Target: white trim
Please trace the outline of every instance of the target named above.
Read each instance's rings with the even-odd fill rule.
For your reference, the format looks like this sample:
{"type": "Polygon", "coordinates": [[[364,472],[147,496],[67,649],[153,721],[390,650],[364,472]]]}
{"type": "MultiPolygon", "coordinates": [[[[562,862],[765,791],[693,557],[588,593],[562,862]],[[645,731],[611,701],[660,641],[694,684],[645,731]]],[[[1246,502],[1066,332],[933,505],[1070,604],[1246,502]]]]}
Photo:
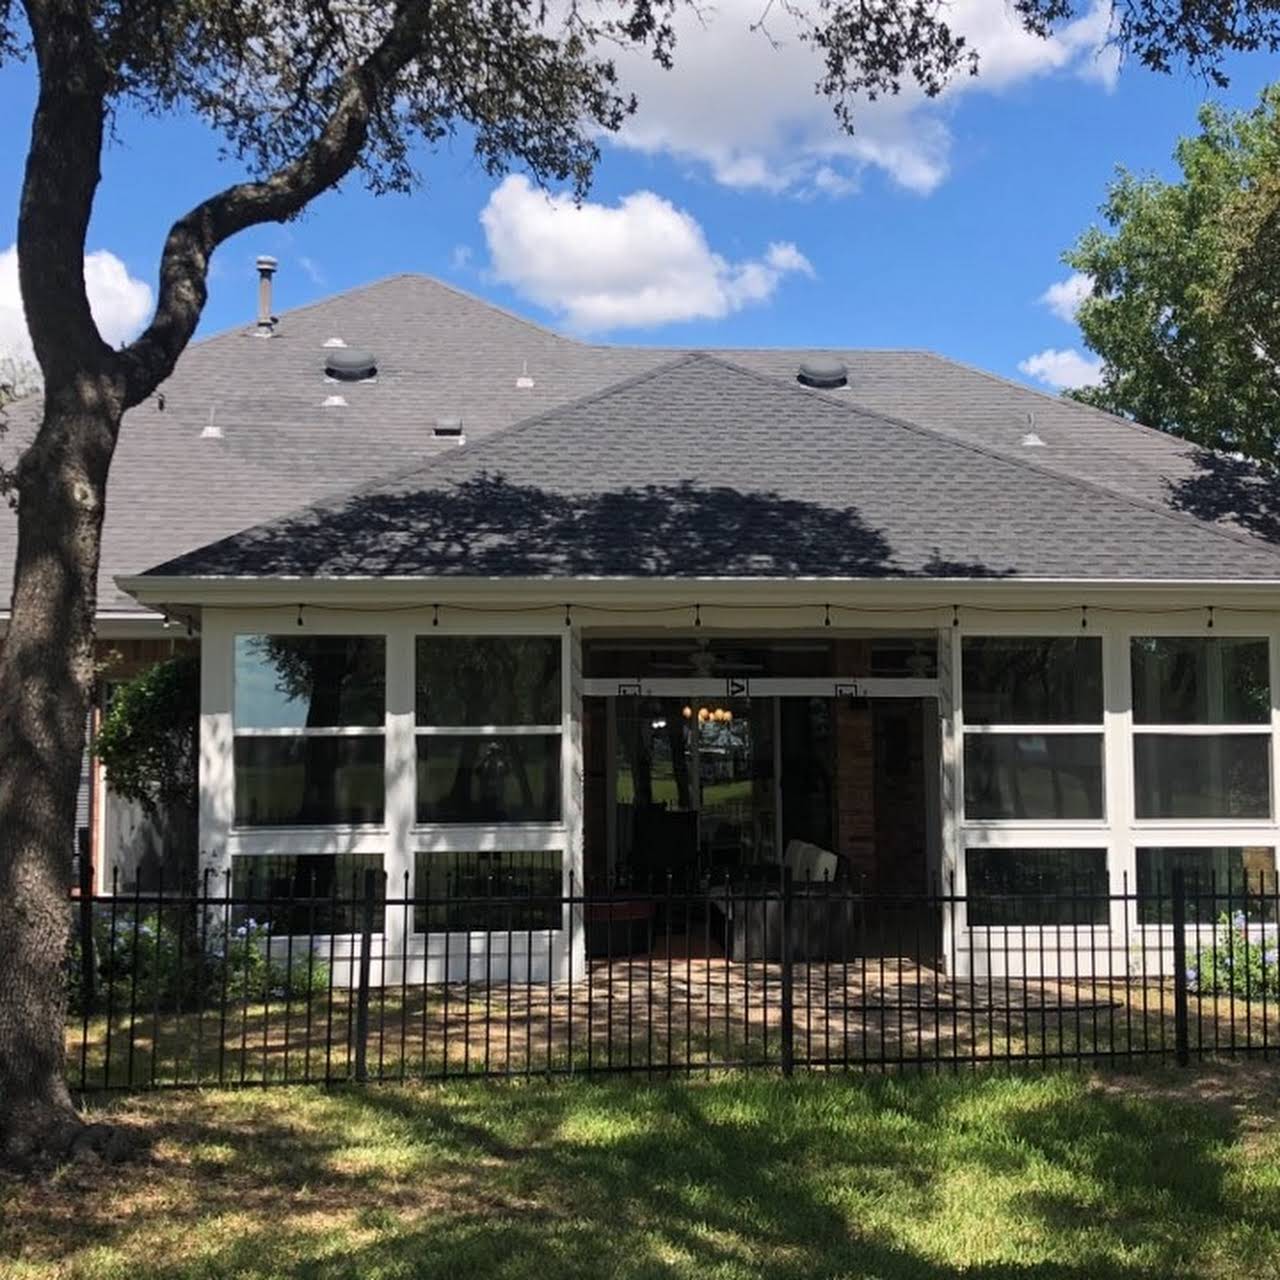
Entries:
{"type": "Polygon", "coordinates": [[[589,677],[582,681],[584,695],[599,697],[634,696],[657,698],[709,698],[716,699],[773,697],[934,698],[939,697],[939,680],[911,677],[828,676],[818,677],[758,677],[743,675],[714,677],[589,677]]]}
{"type": "Polygon", "coordinates": [[[1035,723],[965,724],[964,731],[968,736],[992,735],[1050,736],[1055,735],[1103,735],[1105,728],[1105,717],[1096,722],[1080,724],[1057,724],[1035,723]]]}
{"type": "Polygon", "coordinates": [[[372,737],[385,735],[385,725],[373,726],[308,726],[296,728],[278,727],[267,728],[235,727],[236,738],[287,738],[292,739],[330,737],[372,737]]]}
{"type": "Polygon", "coordinates": [[[551,736],[563,733],[562,723],[554,724],[522,725],[436,726],[414,725],[414,736],[495,736],[499,737],[520,736],[551,736]]]}

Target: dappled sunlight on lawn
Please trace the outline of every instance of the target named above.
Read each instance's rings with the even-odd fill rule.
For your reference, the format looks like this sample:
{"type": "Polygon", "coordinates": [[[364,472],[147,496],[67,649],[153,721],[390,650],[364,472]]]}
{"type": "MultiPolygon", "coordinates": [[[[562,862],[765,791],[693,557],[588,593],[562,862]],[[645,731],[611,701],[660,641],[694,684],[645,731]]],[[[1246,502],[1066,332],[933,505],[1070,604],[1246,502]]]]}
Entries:
{"type": "Polygon", "coordinates": [[[118,1118],[147,1131],[152,1160],[123,1168],[75,1166],[36,1190],[0,1183],[0,1251],[13,1277],[351,1277],[431,1276],[556,1277],[976,1277],[1111,1278],[1270,1275],[1280,1270],[1280,1136],[1275,1116],[1280,1086],[1262,1066],[1220,1072],[1212,1089],[1203,1074],[1086,1077],[1071,1075],[853,1079],[724,1077],[705,1083],[648,1086],[625,1081],[377,1088],[327,1093],[308,1089],[154,1095],[119,1103],[118,1118]]]}

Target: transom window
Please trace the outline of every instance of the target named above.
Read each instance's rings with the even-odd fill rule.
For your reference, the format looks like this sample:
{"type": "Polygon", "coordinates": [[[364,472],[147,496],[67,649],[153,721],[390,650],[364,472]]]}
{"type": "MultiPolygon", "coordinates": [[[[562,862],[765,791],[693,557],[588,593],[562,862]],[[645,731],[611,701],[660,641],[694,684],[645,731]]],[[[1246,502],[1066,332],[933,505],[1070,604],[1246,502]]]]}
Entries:
{"type": "Polygon", "coordinates": [[[967,819],[1036,821],[1099,820],[1104,816],[1102,655],[1099,637],[1008,637],[967,637],[962,641],[961,674],[965,815],[967,819]]]}
{"type": "Polygon", "coordinates": [[[1268,642],[1265,638],[1144,636],[1131,639],[1130,658],[1133,690],[1135,811],[1136,819],[1193,820],[1266,819],[1271,817],[1271,698],[1268,642]]]}
{"type": "Polygon", "coordinates": [[[419,823],[557,823],[561,817],[561,742],[562,738],[561,639],[541,636],[429,637],[416,640],[417,819],[419,823]]]}
{"type": "Polygon", "coordinates": [[[382,823],[384,815],[385,779],[385,640],[378,636],[303,636],[258,634],[236,636],[234,654],[234,775],[236,824],[266,826],[382,823]]]}

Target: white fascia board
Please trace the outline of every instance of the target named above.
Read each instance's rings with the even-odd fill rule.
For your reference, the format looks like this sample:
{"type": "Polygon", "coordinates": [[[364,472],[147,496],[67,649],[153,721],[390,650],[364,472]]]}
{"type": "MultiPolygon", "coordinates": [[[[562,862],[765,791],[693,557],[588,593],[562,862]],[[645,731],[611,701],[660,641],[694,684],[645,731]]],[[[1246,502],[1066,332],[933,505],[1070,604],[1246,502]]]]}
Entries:
{"type": "Polygon", "coordinates": [[[606,612],[611,604],[623,610],[642,605],[680,607],[763,603],[821,606],[827,603],[845,608],[913,605],[943,609],[967,604],[1033,608],[1038,604],[1104,605],[1113,609],[1131,601],[1135,607],[1280,608],[1280,580],[1058,580],[1025,578],[996,580],[958,579],[752,578],[455,578],[151,577],[121,577],[117,585],[149,608],[179,610],[192,606],[234,608],[307,604],[352,607],[418,607],[471,601],[584,605],[606,612]]]}
{"type": "MultiPolygon", "coordinates": [[[[102,611],[95,615],[95,634],[99,640],[163,638],[175,633],[165,626],[162,612],[144,609],[130,611],[126,610],[102,611]]],[[[10,610],[2,610],[0,614],[0,636],[6,634],[10,618],[10,610]]]]}

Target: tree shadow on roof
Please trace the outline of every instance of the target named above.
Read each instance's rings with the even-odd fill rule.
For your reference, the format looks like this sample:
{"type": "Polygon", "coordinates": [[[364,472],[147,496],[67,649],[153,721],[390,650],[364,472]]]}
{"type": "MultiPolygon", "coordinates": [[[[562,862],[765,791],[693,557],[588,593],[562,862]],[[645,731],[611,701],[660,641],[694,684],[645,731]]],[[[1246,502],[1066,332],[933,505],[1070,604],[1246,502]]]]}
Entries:
{"type": "Polygon", "coordinates": [[[1280,543],[1280,478],[1256,462],[1204,450],[1195,454],[1197,474],[1168,484],[1170,500],[1174,508],[1202,520],[1231,524],[1269,542],[1280,543]]]}
{"type": "Polygon", "coordinates": [[[771,577],[1004,576],[1011,571],[974,562],[943,559],[937,550],[924,565],[902,562],[881,532],[868,526],[853,506],[839,508],[782,497],[773,492],[699,486],[690,482],[579,495],[511,483],[502,474],[483,474],[446,487],[372,491],[355,495],[336,507],[313,509],[237,535],[151,570],[158,574],[352,576],[633,577],[771,577]]]}

